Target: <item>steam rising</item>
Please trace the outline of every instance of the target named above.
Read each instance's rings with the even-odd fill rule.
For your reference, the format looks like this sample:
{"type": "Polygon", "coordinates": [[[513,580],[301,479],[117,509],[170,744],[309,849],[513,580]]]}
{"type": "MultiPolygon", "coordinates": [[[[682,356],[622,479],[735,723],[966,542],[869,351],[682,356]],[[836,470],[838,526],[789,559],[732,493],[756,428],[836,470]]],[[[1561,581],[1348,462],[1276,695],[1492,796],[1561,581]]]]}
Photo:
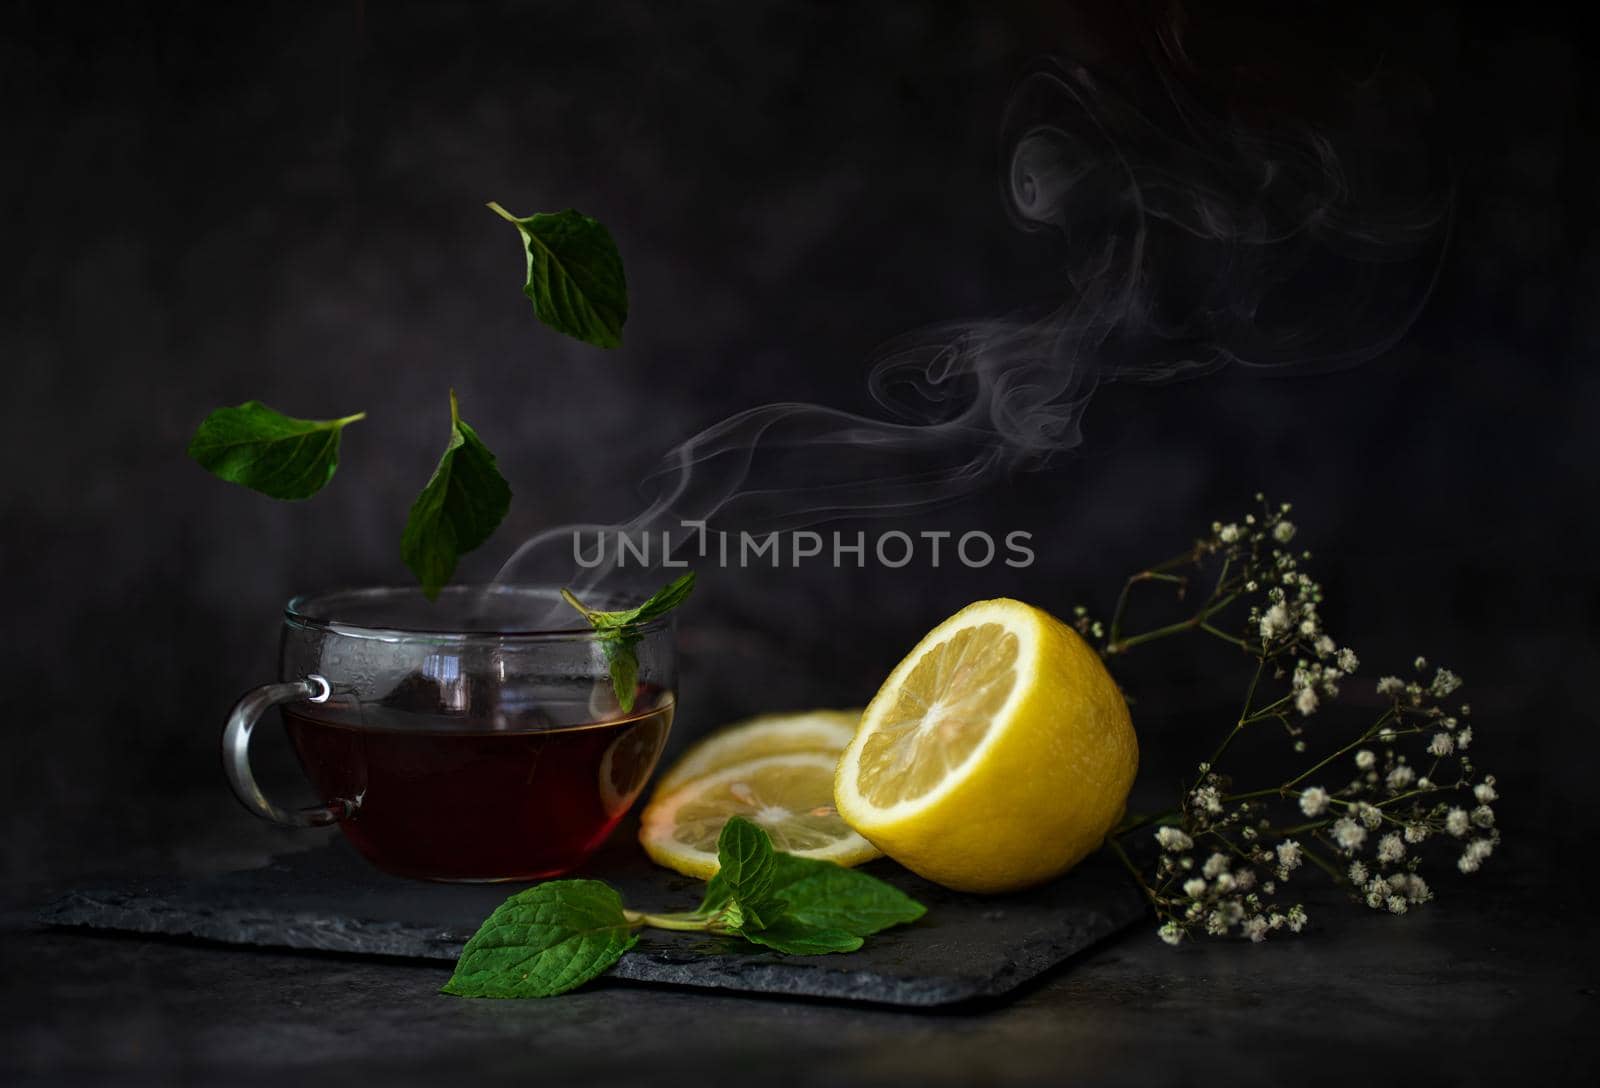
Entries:
{"type": "Polygon", "coordinates": [[[575,573],[571,535],[581,531],[589,549],[601,528],[684,542],[684,521],[705,521],[713,530],[783,531],[840,519],[901,514],[959,500],[1014,472],[1039,468],[1082,442],[1081,421],[1102,382],[1158,382],[1200,375],[1233,365],[1299,374],[1355,365],[1385,351],[1406,331],[1428,296],[1442,246],[1447,202],[1432,196],[1404,206],[1372,199],[1353,185],[1333,138],[1304,123],[1244,125],[1212,116],[1167,79],[1155,112],[1146,112],[1081,69],[1048,68],[1027,77],[1014,95],[1004,123],[1010,162],[1003,190],[1017,226],[1053,235],[1065,253],[1055,297],[1039,310],[922,329],[887,345],[870,365],[866,382],[882,414],[867,417],[807,403],[776,403],[742,411],[688,438],[668,453],[648,481],[657,497],[622,526],[564,526],[537,535],[522,545],[499,572],[502,580],[592,583],[618,573],[609,565],[575,573]]]}

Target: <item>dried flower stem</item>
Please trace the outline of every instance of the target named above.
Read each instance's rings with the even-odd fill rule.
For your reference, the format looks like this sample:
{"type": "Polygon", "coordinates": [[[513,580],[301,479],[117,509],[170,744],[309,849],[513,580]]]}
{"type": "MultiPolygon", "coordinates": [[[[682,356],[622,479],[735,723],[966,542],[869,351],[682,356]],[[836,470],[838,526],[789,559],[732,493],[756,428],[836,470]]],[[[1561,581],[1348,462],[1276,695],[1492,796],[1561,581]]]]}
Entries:
{"type": "MultiPolygon", "coordinates": [[[[1210,534],[1177,556],[1132,574],[1121,586],[1109,624],[1102,624],[1080,606],[1075,625],[1110,660],[1162,639],[1197,632],[1230,644],[1256,659],[1240,710],[1173,809],[1125,819],[1107,843],[1157,911],[1160,937],[1173,945],[1194,934],[1241,935],[1258,942],[1277,930],[1301,931],[1308,917],[1300,905],[1280,907],[1279,889],[1306,860],[1374,908],[1400,913],[1433,897],[1418,871],[1426,841],[1468,840],[1456,863],[1462,873],[1475,872],[1500,842],[1491,805],[1498,797],[1493,776],[1476,776],[1467,752],[1473,738],[1466,704],[1452,714],[1443,703],[1462,683],[1450,670],[1438,669],[1429,683],[1384,676],[1376,687],[1389,701],[1385,709],[1327,755],[1278,785],[1239,791],[1219,768],[1243,733],[1276,722],[1300,754],[1307,720],[1331,707],[1360,661],[1324,632],[1320,615],[1322,588],[1299,568],[1311,555],[1286,548],[1296,533],[1287,504],[1273,508],[1258,494],[1259,511],[1230,524],[1213,523],[1210,534]],[[1173,586],[1180,602],[1213,562],[1218,569],[1206,598],[1183,618],[1130,636],[1122,633],[1136,587],[1150,583],[1173,586]],[[1153,827],[1162,851],[1153,866],[1141,869],[1120,840],[1153,827]],[[1346,758],[1353,761],[1354,777],[1329,789],[1305,783],[1330,776],[1346,758]],[[1284,681],[1287,688],[1258,706],[1265,685],[1284,681]],[[1407,741],[1430,736],[1421,753],[1405,751],[1407,741]],[[1301,821],[1274,819],[1275,812],[1298,812],[1301,821]],[[1437,780],[1446,764],[1455,764],[1447,783],[1437,780]]],[[[1428,664],[1419,656],[1413,670],[1423,674],[1428,664]]]]}

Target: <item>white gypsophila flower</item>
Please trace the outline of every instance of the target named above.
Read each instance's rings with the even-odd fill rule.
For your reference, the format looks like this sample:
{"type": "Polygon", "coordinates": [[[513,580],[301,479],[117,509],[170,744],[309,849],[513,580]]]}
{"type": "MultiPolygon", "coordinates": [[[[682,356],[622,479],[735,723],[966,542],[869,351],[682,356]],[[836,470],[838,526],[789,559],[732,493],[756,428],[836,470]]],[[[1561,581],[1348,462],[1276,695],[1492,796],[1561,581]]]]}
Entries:
{"type": "Polygon", "coordinates": [[[1371,750],[1361,749],[1356,752],[1354,757],[1357,767],[1363,770],[1370,770],[1375,766],[1376,760],[1376,756],[1371,750]]]}
{"type": "Polygon", "coordinates": [[[1287,607],[1280,602],[1271,606],[1262,616],[1260,622],[1260,632],[1263,640],[1270,641],[1290,630],[1290,617],[1287,607]]]}
{"type": "Polygon", "coordinates": [[[1387,902],[1387,907],[1390,912],[1397,915],[1406,913],[1408,908],[1407,901],[1405,898],[1399,895],[1393,895],[1388,897],[1387,902]]]}
{"type": "Polygon", "coordinates": [[[1365,902],[1368,907],[1376,910],[1382,908],[1386,895],[1386,883],[1376,879],[1369,882],[1365,890],[1365,902]]]}
{"type": "Polygon", "coordinates": [[[1391,770],[1386,779],[1388,787],[1392,790],[1397,792],[1412,784],[1415,778],[1415,770],[1407,764],[1400,764],[1391,770]]]}
{"type": "Polygon", "coordinates": [[[1246,913],[1244,906],[1238,899],[1231,899],[1220,904],[1224,919],[1229,926],[1236,925],[1243,921],[1246,913]]]}
{"type": "Polygon", "coordinates": [[[1202,869],[1203,875],[1208,879],[1214,879],[1227,867],[1228,861],[1227,857],[1219,852],[1214,852],[1207,859],[1202,869]]]}
{"type": "Polygon", "coordinates": [[[1194,805],[1213,815],[1220,814],[1223,810],[1220,792],[1213,786],[1204,786],[1194,790],[1191,794],[1191,800],[1194,805]]]}
{"type": "Polygon", "coordinates": [[[1454,748],[1454,741],[1449,733],[1441,732],[1433,736],[1427,748],[1429,754],[1440,758],[1450,755],[1454,748]]]}
{"type": "Polygon", "coordinates": [[[1419,823],[1408,823],[1404,829],[1404,837],[1406,842],[1410,844],[1417,844],[1425,841],[1429,835],[1429,830],[1426,825],[1419,823]]]}
{"type": "Polygon", "coordinates": [[[1225,871],[1217,874],[1214,884],[1219,894],[1225,894],[1234,890],[1235,886],[1235,881],[1232,873],[1225,871]]]}
{"type": "Polygon", "coordinates": [[[1379,679],[1376,686],[1377,694],[1385,696],[1397,696],[1405,691],[1405,684],[1400,678],[1392,676],[1386,676],[1379,679]]]}
{"type": "Polygon", "coordinates": [[[1367,829],[1374,830],[1380,827],[1383,821],[1383,813],[1377,806],[1364,802],[1360,802],[1355,807],[1354,811],[1356,816],[1367,829]]]}
{"type": "Polygon", "coordinates": [[[1206,880],[1199,877],[1194,877],[1186,881],[1183,885],[1183,890],[1185,894],[1191,898],[1201,898],[1205,893],[1208,886],[1206,880]]]}
{"type": "Polygon", "coordinates": [[[1318,706],[1318,696],[1314,690],[1308,687],[1301,690],[1295,697],[1295,706],[1302,716],[1310,716],[1315,712],[1318,706]]]}
{"type": "Polygon", "coordinates": [[[1460,750],[1464,751],[1468,749],[1472,741],[1473,732],[1470,726],[1460,730],[1456,735],[1455,741],[1456,745],[1460,750]]]}
{"type": "Polygon", "coordinates": [[[1493,852],[1493,841],[1481,838],[1470,841],[1458,861],[1458,869],[1465,874],[1473,873],[1479,870],[1483,861],[1487,859],[1493,852]]]}
{"type": "Polygon", "coordinates": [[[1234,885],[1239,891],[1247,892],[1253,889],[1256,883],[1256,873],[1250,869],[1239,869],[1232,874],[1234,885]]]}
{"type": "Polygon", "coordinates": [[[1471,813],[1471,822],[1477,827],[1486,829],[1492,827],[1495,821],[1494,810],[1487,805],[1481,805],[1474,808],[1471,813]]]}
{"type": "Polygon", "coordinates": [[[1304,618],[1299,626],[1300,634],[1306,637],[1311,637],[1317,635],[1320,629],[1318,620],[1314,613],[1304,618]]]}
{"type": "Polygon", "coordinates": [[[1277,889],[1276,882],[1269,880],[1263,883],[1263,890],[1266,895],[1270,896],[1275,894],[1277,889]]]}
{"type": "Polygon", "coordinates": [[[1240,539],[1241,531],[1237,525],[1231,523],[1220,527],[1217,531],[1218,537],[1222,543],[1229,544],[1236,542],[1240,539]]]}
{"type": "Polygon", "coordinates": [[[1453,807],[1447,813],[1445,819],[1445,830],[1454,837],[1461,838],[1468,834],[1470,830],[1470,816],[1463,808],[1453,807]]]}
{"type": "Polygon", "coordinates": [[[1223,914],[1219,910],[1215,910],[1206,916],[1205,926],[1206,932],[1212,936],[1222,936],[1227,933],[1229,926],[1223,914]]]}
{"type": "Polygon", "coordinates": [[[1269,918],[1269,927],[1273,930],[1278,930],[1283,928],[1287,920],[1283,913],[1273,912],[1269,918]]]}
{"type": "Polygon", "coordinates": [[[1312,787],[1303,791],[1300,796],[1299,805],[1302,811],[1306,816],[1315,818],[1327,811],[1330,798],[1326,790],[1320,787],[1312,787]]]}
{"type": "Polygon", "coordinates": [[[1339,847],[1348,853],[1360,848],[1367,838],[1367,830],[1353,819],[1347,816],[1339,819],[1332,826],[1331,831],[1335,840],[1339,847]]]}
{"type": "Polygon", "coordinates": [[[1407,873],[1405,877],[1405,894],[1408,900],[1413,903],[1424,903],[1432,899],[1431,890],[1424,879],[1413,873],[1407,873]]]}
{"type": "Polygon", "coordinates": [[[1494,787],[1495,780],[1493,776],[1486,776],[1485,780],[1473,788],[1474,797],[1482,804],[1489,804],[1498,799],[1498,795],[1494,787]]]}
{"type": "Polygon", "coordinates": [[[1294,870],[1302,864],[1302,853],[1301,848],[1297,841],[1291,839],[1280,842],[1275,849],[1279,868],[1285,872],[1294,870]]]}
{"type": "Polygon", "coordinates": [[[1174,852],[1179,852],[1193,847],[1193,840],[1179,829],[1167,826],[1161,826],[1157,831],[1154,836],[1163,849],[1174,852]]]}
{"type": "Polygon", "coordinates": [[[1353,884],[1361,885],[1365,884],[1369,877],[1369,872],[1366,866],[1362,861],[1357,860],[1350,863],[1348,870],[1348,877],[1353,884]]]}
{"type": "Polygon", "coordinates": [[[1269,927],[1268,919],[1260,915],[1255,915],[1246,920],[1243,924],[1243,934],[1249,938],[1253,943],[1261,943],[1265,941],[1269,927]]]}
{"type": "Polygon", "coordinates": [[[1413,666],[1415,670],[1420,671],[1426,669],[1428,663],[1425,657],[1418,655],[1413,662],[1413,666]]]}
{"type": "Polygon", "coordinates": [[[1423,776],[1417,780],[1417,784],[1418,788],[1424,790],[1431,789],[1433,786],[1433,781],[1426,776],[1423,776]]]}
{"type": "Polygon", "coordinates": [[[1439,668],[1429,688],[1429,693],[1436,698],[1444,698],[1459,688],[1462,683],[1461,678],[1447,669],[1439,668]]]}
{"type": "Polygon", "coordinates": [[[1391,832],[1385,835],[1379,840],[1377,848],[1377,858],[1382,863],[1394,863],[1404,859],[1406,849],[1400,834],[1391,832]]]}
{"type": "Polygon", "coordinates": [[[1308,914],[1301,905],[1297,904],[1290,908],[1287,915],[1288,925],[1292,932],[1299,933],[1304,928],[1308,921],[1308,914]]]}
{"type": "Polygon", "coordinates": [[[1169,921],[1160,926],[1157,932],[1160,939],[1172,947],[1179,944],[1183,936],[1182,928],[1175,922],[1169,921]]]}
{"type": "Polygon", "coordinates": [[[1273,528],[1273,538],[1280,543],[1287,543],[1292,540],[1297,530],[1295,525],[1287,520],[1278,522],[1273,528]]]}
{"type": "Polygon", "coordinates": [[[1347,647],[1339,650],[1336,660],[1338,667],[1347,674],[1355,672],[1359,666],[1359,659],[1353,650],[1347,647]]]}
{"type": "Polygon", "coordinates": [[[1328,657],[1334,654],[1336,649],[1336,644],[1330,636],[1322,635],[1315,642],[1313,648],[1317,655],[1324,658],[1328,657]]]}

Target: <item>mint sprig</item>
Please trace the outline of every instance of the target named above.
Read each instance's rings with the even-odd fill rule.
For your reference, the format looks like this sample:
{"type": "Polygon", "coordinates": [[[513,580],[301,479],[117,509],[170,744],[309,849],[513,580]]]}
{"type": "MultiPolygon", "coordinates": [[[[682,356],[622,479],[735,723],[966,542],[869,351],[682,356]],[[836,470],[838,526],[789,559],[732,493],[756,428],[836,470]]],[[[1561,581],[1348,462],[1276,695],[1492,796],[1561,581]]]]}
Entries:
{"type": "Polygon", "coordinates": [[[616,700],[624,713],[632,712],[636,700],[638,665],[636,649],[641,636],[635,628],[665,615],[684,601],[693,589],[695,576],[690,572],[673,581],[636,607],[617,611],[604,611],[587,608],[568,588],[561,591],[562,598],[583,616],[600,636],[599,643],[608,668],[616,700]]]}
{"type": "Polygon", "coordinates": [[[304,500],[322,489],[336,472],[343,428],[366,417],[364,412],[332,420],[304,420],[284,415],[253,399],[236,406],[216,409],[201,422],[188,447],[189,456],[214,475],[281,500],[304,500]]]}
{"type": "Polygon", "coordinates": [[[615,891],[598,880],[549,881],[514,895],[492,913],[466,946],[443,992],[460,996],[508,998],[553,996],[573,988],[607,971],[637,940],[642,927],[729,935],[793,956],[855,951],[867,937],[891,926],[913,922],[926,912],[920,903],[876,878],[820,860],[803,858],[774,850],[766,831],[744,818],[734,817],[725,824],[718,841],[719,872],[711,879],[699,908],[681,914],[652,914],[626,909],[615,891]]]}

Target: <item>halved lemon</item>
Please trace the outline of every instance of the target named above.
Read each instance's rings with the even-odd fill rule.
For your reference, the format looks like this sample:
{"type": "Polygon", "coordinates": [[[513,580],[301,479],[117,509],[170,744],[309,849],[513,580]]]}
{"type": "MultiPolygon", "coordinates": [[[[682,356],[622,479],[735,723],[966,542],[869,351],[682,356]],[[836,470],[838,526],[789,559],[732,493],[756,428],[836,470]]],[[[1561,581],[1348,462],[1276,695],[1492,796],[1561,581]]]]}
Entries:
{"type": "Polygon", "coordinates": [[[734,815],[745,816],[766,830],[777,850],[852,866],[880,856],[880,852],[843,822],[832,801],[836,756],[825,752],[788,752],[733,764],[683,783],[673,791],[655,796],[641,815],[640,841],[652,860],[689,876],[706,880],[717,871],[717,840],[725,822],[734,815]]]}
{"type": "Polygon", "coordinates": [[[821,710],[756,716],[722,728],[696,744],[658,779],[653,795],[662,796],[677,789],[686,782],[732,765],[765,756],[802,751],[830,753],[837,757],[853,737],[863,710],[821,710]]]}
{"type": "Polygon", "coordinates": [[[932,630],[893,671],[869,705],[856,735],[839,762],[835,785],[836,806],[847,823],[895,860],[928,879],[961,891],[1001,892],[1033,885],[1063,873],[1100,845],[1121,815],[1138,765],[1137,742],[1125,701],[1095,652],[1074,631],[1047,613],[1013,599],[974,603],[932,630]]]}

